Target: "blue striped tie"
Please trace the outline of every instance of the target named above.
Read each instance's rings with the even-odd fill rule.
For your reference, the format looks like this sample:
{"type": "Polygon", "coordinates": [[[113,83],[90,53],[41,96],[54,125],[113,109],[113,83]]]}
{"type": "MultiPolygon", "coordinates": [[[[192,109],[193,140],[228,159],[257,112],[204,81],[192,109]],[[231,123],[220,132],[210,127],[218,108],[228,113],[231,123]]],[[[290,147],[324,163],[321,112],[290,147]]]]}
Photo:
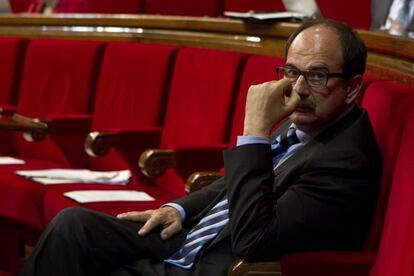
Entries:
{"type": "Polygon", "coordinates": [[[273,168],[275,168],[286,153],[289,147],[300,142],[296,134],[296,130],[294,127],[290,127],[287,132],[281,135],[280,139],[276,139],[271,145],[271,151],[273,166],[273,168]]]}
{"type": "Polygon", "coordinates": [[[194,261],[198,253],[204,245],[213,240],[228,221],[228,207],[227,196],[226,198],[217,203],[206,215],[188,234],[181,248],[169,258],[163,261],[165,262],[185,269],[190,269],[194,265],[194,261]]]}

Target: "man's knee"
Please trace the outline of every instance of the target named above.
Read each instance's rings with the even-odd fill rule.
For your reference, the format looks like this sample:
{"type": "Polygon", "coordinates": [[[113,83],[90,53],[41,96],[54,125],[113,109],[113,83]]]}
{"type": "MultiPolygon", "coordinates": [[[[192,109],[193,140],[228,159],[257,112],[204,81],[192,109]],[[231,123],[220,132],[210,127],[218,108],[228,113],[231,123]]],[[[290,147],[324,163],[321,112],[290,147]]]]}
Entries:
{"type": "Polygon", "coordinates": [[[88,223],[90,223],[92,216],[94,216],[95,212],[89,209],[84,208],[80,207],[70,207],[64,209],[57,214],[50,223],[48,227],[54,229],[52,230],[57,231],[61,234],[67,233],[71,234],[78,232],[78,230],[87,228],[88,223]]]}

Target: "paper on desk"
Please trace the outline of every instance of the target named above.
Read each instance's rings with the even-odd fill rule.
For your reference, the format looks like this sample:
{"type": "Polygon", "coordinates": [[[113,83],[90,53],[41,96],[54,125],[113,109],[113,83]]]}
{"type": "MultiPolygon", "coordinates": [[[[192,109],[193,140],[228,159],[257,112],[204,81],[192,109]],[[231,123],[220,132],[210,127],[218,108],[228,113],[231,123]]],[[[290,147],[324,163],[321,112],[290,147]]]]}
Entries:
{"type": "Polygon", "coordinates": [[[28,178],[46,185],[51,184],[80,183],[90,183],[113,184],[124,184],[128,183],[129,179],[131,178],[131,174],[129,170],[113,171],[93,171],[81,169],[48,169],[44,170],[19,170],[14,173],[28,178]]]}
{"type": "Polygon", "coordinates": [[[20,159],[15,158],[6,156],[0,156],[0,165],[4,165],[21,164],[25,164],[25,161],[20,159]]]}
{"type": "Polygon", "coordinates": [[[65,196],[70,198],[80,203],[102,202],[115,201],[155,201],[151,196],[144,192],[136,191],[130,191],[108,190],[82,190],[80,191],[72,191],[64,193],[65,196]]]}

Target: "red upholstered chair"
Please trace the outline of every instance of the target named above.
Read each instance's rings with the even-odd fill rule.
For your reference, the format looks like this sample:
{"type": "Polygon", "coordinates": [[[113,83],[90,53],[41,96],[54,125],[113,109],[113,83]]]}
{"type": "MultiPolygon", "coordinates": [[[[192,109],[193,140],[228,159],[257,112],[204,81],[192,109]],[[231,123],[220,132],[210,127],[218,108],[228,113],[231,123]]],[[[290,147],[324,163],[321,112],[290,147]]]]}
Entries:
{"type": "Polygon", "coordinates": [[[52,40],[35,40],[28,45],[21,83],[16,113],[32,118],[38,118],[49,123],[45,140],[34,143],[27,142],[20,131],[13,133],[12,146],[9,150],[10,155],[25,160],[27,164],[21,165],[0,165],[0,216],[12,218],[22,222],[40,227],[39,206],[31,204],[39,194],[34,191],[30,182],[13,174],[14,169],[32,169],[42,167],[59,166],[68,167],[71,163],[78,164],[86,162],[86,156],[81,154],[82,149],[75,150],[75,142],[79,141],[80,145],[90,127],[90,109],[95,87],[95,79],[100,58],[101,42],[87,41],[52,40]],[[63,127],[66,134],[63,138],[59,136],[59,124],[63,127]],[[74,130],[82,126],[86,129],[81,134],[74,130]],[[65,150],[60,147],[63,145],[69,145],[65,150]]]}
{"type": "MultiPolygon", "coordinates": [[[[133,180],[129,187],[115,187],[106,185],[74,185],[65,187],[61,186],[49,190],[45,197],[45,224],[62,209],[69,206],[80,205],[74,201],[64,197],[62,193],[68,190],[101,189],[134,189],[146,192],[156,199],[151,202],[111,202],[82,204],[82,206],[99,210],[111,214],[115,214],[129,210],[140,210],[154,208],[179,196],[185,194],[184,187],[184,181],[187,177],[191,168],[210,167],[217,168],[221,167],[221,152],[228,137],[228,123],[231,117],[233,104],[238,83],[240,68],[242,64],[244,55],[240,54],[216,50],[189,48],[179,50],[174,69],[162,132],[158,132],[158,137],[145,138],[146,131],[136,132],[137,137],[142,137],[139,143],[135,143],[142,148],[147,148],[156,146],[168,150],[167,159],[175,161],[176,167],[168,169],[163,176],[155,179],[139,174],[133,180]],[[194,156],[201,157],[194,160],[194,156]]],[[[101,142],[112,142],[102,136],[101,142]]],[[[93,140],[91,149],[95,143],[100,141],[93,140]]],[[[134,148],[127,145],[126,150],[134,148]]],[[[154,150],[157,155],[160,151],[154,150]]],[[[131,165],[136,166],[137,162],[131,165]]]]}
{"type": "MultiPolygon", "coordinates": [[[[77,203],[63,196],[63,192],[71,190],[88,189],[132,189],[137,188],[139,178],[137,164],[140,153],[149,147],[157,147],[160,141],[161,127],[164,121],[165,109],[167,103],[170,80],[177,48],[172,46],[125,42],[115,42],[109,44],[105,53],[95,102],[92,129],[100,138],[96,138],[89,149],[97,158],[89,158],[89,168],[95,170],[105,170],[130,169],[133,173],[133,180],[125,187],[109,185],[89,184],[70,184],[52,187],[47,192],[43,203],[45,223],[49,222],[59,211],[69,206],[77,205],[77,203]],[[102,145],[102,141],[109,146],[96,149],[94,144],[102,145]]],[[[147,192],[152,194],[156,193],[157,188],[148,186],[147,192]]],[[[96,204],[97,208],[106,204],[96,204]]]]}
{"type": "MultiPolygon", "coordinates": [[[[291,254],[280,259],[282,273],[286,276],[307,275],[316,275],[320,276],[327,275],[368,275],[374,260],[379,244],[385,212],[388,201],[389,192],[394,174],[394,170],[400,145],[401,137],[404,129],[402,126],[409,112],[414,106],[414,90],[389,81],[378,81],[370,84],[367,89],[361,104],[368,110],[383,157],[383,177],[377,207],[368,237],[361,251],[357,252],[324,252],[308,252],[291,254]]],[[[233,268],[231,275],[241,275],[247,271],[272,271],[279,265],[268,263],[250,263],[238,262],[233,268]]]]}
{"type": "MultiPolygon", "coordinates": [[[[7,256],[13,260],[8,263],[13,263],[19,251],[17,237],[19,230],[14,228],[15,223],[22,223],[36,229],[42,229],[42,193],[46,187],[40,185],[34,186],[32,182],[18,176],[13,173],[15,169],[30,169],[54,167],[68,167],[71,161],[86,161],[86,156],[80,156],[80,150],[68,147],[65,151],[59,147],[64,144],[73,145],[78,140],[81,147],[81,135],[76,130],[82,126],[88,130],[90,125],[90,110],[95,88],[95,79],[98,71],[103,43],[91,41],[49,40],[34,40],[28,44],[21,80],[16,112],[25,116],[39,119],[48,123],[46,138],[42,141],[30,143],[25,140],[20,131],[14,133],[8,153],[13,156],[27,161],[25,165],[0,165],[0,218],[14,221],[7,226],[3,223],[1,229],[10,235],[0,235],[0,244],[9,244],[7,256]],[[59,140],[59,126],[67,133],[59,140]],[[65,153],[70,153],[68,157],[65,153]]],[[[7,131],[2,128],[1,132],[7,131]]]]}
{"type": "Polygon", "coordinates": [[[318,4],[322,14],[324,17],[333,19],[344,22],[355,28],[360,29],[369,30],[371,26],[371,1],[367,0],[357,1],[359,0],[342,1],[320,0],[316,0],[317,4],[318,4]],[[357,6],[358,12],[354,12],[357,6]]]}
{"type": "Polygon", "coordinates": [[[285,11],[285,8],[282,1],[280,0],[257,0],[253,1],[249,0],[225,0],[224,5],[224,11],[229,11],[246,12],[251,10],[258,11],[285,11]]]}
{"type": "Polygon", "coordinates": [[[206,16],[215,17],[221,15],[222,11],[222,0],[200,0],[196,1],[188,0],[171,0],[167,1],[163,0],[146,0],[146,14],[170,15],[193,16],[206,16]]]}
{"type": "Polygon", "coordinates": [[[131,14],[135,14],[144,13],[145,0],[123,0],[122,1],[116,0],[59,0],[55,6],[53,10],[56,13],[103,13],[107,14],[114,13],[131,14]]]}
{"type": "Polygon", "coordinates": [[[398,158],[396,163],[392,185],[379,249],[374,265],[371,271],[371,276],[406,275],[414,275],[414,198],[414,147],[413,143],[414,135],[414,111],[411,111],[406,120],[399,124],[403,130],[398,158]]]}

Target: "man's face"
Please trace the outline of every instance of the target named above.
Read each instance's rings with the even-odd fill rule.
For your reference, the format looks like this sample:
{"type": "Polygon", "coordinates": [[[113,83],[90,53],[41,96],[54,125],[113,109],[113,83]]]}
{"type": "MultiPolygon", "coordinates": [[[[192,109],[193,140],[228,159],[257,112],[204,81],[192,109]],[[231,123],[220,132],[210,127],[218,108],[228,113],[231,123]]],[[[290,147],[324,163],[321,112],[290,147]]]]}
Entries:
{"type": "MultiPolygon", "coordinates": [[[[317,88],[311,87],[307,84],[303,75],[300,75],[298,79],[293,84],[292,88],[301,98],[301,103],[289,117],[292,122],[296,124],[299,129],[306,131],[313,130],[317,130],[336,119],[346,108],[350,102],[347,96],[349,89],[347,81],[342,78],[329,78],[326,85],[317,88]]],[[[338,36],[333,29],[323,25],[319,25],[304,30],[293,41],[288,51],[285,67],[295,68],[301,70],[313,70],[322,71],[328,73],[342,73],[342,51],[338,36]]]]}

